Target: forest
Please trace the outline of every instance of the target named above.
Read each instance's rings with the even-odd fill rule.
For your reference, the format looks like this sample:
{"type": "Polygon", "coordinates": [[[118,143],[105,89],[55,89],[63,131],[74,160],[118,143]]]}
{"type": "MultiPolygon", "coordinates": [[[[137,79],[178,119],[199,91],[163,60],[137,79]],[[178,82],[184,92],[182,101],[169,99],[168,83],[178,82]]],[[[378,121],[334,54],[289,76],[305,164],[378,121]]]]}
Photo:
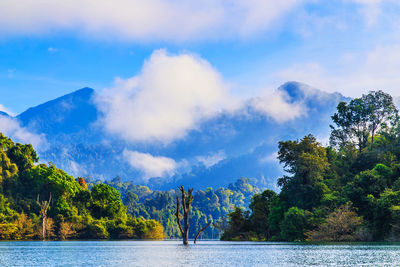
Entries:
{"type": "MultiPolygon", "coordinates": [[[[175,197],[178,190],[160,191],[153,191],[146,186],[136,185],[129,182],[122,182],[122,178],[117,177],[109,181],[103,181],[87,178],[74,178],[52,164],[38,164],[38,157],[32,145],[15,143],[9,138],[0,133],[0,240],[32,240],[39,239],[54,240],[77,239],[149,239],[180,238],[180,233],[175,215],[176,205],[175,197]]],[[[190,226],[191,230],[189,238],[193,238],[203,224],[211,223],[209,227],[203,232],[201,238],[217,239],[227,226],[226,216],[237,207],[244,207],[249,204],[252,196],[261,190],[252,184],[253,179],[241,178],[226,188],[198,190],[194,192],[194,200],[190,209],[190,226]]]]}
{"type": "MultiPolygon", "coordinates": [[[[368,94],[338,104],[336,113],[332,115],[332,121],[329,145],[322,145],[311,133],[299,140],[279,141],[277,157],[286,174],[276,180],[281,192],[258,189],[254,179],[242,178],[224,188],[197,190],[193,191],[189,218],[191,239],[204,225],[210,225],[202,233],[201,238],[229,240],[278,241],[400,241],[400,126],[399,113],[391,96],[381,91],[373,91],[368,94]]],[[[52,164],[39,164],[37,154],[31,145],[15,143],[9,138],[0,133],[0,240],[18,240],[112,239],[157,239],[181,237],[176,217],[177,188],[166,191],[152,190],[148,187],[125,182],[119,177],[106,181],[79,177],[75,179],[52,164]]]]}
{"type": "Polygon", "coordinates": [[[123,204],[120,195],[116,189],[106,184],[97,184],[89,189],[87,184],[83,178],[76,179],[56,167],[51,163],[47,164],[37,164],[38,160],[37,155],[31,144],[22,145],[14,142],[9,138],[0,133],[0,240],[32,240],[39,239],[43,240],[88,239],[160,239],[164,238],[164,230],[161,224],[154,220],[146,220],[141,217],[134,217],[127,212],[127,208],[123,204]]]}
{"type": "MultiPolygon", "coordinates": [[[[189,221],[190,227],[189,238],[194,238],[194,235],[200,230],[202,226],[211,222],[211,225],[202,233],[201,238],[208,239],[214,239],[219,237],[227,227],[227,218],[228,214],[234,211],[235,207],[245,207],[249,205],[253,195],[262,192],[259,188],[254,185],[257,181],[255,179],[243,178],[239,178],[235,183],[229,184],[227,188],[222,188],[214,189],[209,187],[204,190],[195,190],[193,194],[193,201],[191,205],[189,221]]],[[[135,217],[141,217],[147,219],[153,219],[161,223],[164,228],[164,233],[166,238],[181,238],[175,214],[176,206],[176,195],[179,194],[178,189],[172,189],[168,191],[151,190],[148,186],[136,185],[129,182],[122,182],[122,177],[117,177],[109,181],[105,181],[104,183],[114,188],[121,194],[123,203],[126,205],[128,213],[135,217]]],[[[92,186],[103,183],[101,180],[93,181],[88,179],[88,185],[92,186]]]]}
{"type": "Polygon", "coordinates": [[[278,159],[287,173],[277,181],[282,191],[277,193],[270,190],[254,195],[247,209],[237,208],[229,215],[228,228],[222,236],[222,240],[260,240],[295,241],[400,241],[400,133],[399,114],[391,96],[381,91],[371,91],[370,93],[346,102],[339,103],[336,113],[332,116],[331,134],[328,147],[321,145],[312,134],[308,135],[299,140],[279,141],[278,159]]]}

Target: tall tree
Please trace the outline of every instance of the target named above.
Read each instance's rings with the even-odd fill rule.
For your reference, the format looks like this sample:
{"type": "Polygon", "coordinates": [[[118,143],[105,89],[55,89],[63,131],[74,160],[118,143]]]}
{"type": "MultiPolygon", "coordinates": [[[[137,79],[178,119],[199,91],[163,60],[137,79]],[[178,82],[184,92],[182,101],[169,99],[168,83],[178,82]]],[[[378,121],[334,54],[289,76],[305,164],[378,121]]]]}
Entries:
{"type": "Polygon", "coordinates": [[[326,154],[326,149],[317,142],[314,136],[309,135],[298,141],[291,141],[279,142],[278,160],[283,163],[285,171],[293,175],[291,176],[286,175],[283,177],[278,179],[278,185],[283,187],[281,195],[284,201],[288,202],[289,206],[296,206],[303,209],[310,210],[318,204],[326,188],[323,182],[323,176],[328,168],[329,164],[326,154]]]}
{"type": "Polygon", "coordinates": [[[272,201],[277,195],[274,191],[270,190],[266,190],[259,194],[255,194],[252,198],[251,202],[249,206],[252,212],[250,218],[252,227],[252,231],[253,230],[262,235],[267,239],[269,239],[271,235],[271,232],[268,220],[268,218],[270,211],[270,205],[272,201]]]}
{"type": "Polygon", "coordinates": [[[363,101],[366,103],[369,115],[369,128],[371,135],[371,142],[374,143],[374,139],[376,132],[380,127],[385,126],[389,126],[385,124],[391,124],[392,127],[398,120],[398,110],[393,102],[393,98],[388,94],[384,93],[384,92],[380,90],[378,91],[372,91],[368,94],[362,96],[363,101]]]}
{"type": "Polygon", "coordinates": [[[373,144],[375,136],[378,130],[388,126],[394,126],[398,120],[398,111],[391,96],[381,91],[371,91],[370,93],[359,98],[352,99],[349,103],[340,102],[337,107],[337,111],[331,118],[335,125],[330,125],[332,130],[330,138],[330,141],[333,146],[343,147],[349,144],[356,145],[360,152],[367,146],[369,137],[371,137],[371,144],[373,144]]]}

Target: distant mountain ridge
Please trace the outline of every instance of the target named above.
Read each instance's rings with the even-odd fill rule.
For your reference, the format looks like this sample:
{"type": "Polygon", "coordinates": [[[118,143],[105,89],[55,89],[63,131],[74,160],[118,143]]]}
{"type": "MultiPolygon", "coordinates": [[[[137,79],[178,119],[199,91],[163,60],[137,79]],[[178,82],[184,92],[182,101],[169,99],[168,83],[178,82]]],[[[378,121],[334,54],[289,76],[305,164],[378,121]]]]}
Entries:
{"type": "Polygon", "coordinates": [[[313,133],[318,137],[328,137],[330,118],[339,102],[349,99],[338,93],[327,93],[297,82],[288,82],[279,87],[277,90],[287,95],[289,103],[299,103],[305,107],[307,114],[285,122],[278,122],[247,104],[244,108],[247,112],[223,113],[201,124],[199,129],[190,131],[186,137],[166,146],[151,144],[129,143],[107,133],[98,121],[102,114],[96,104],[96,92],[90,88],[84,88],[27,110],[16,117],[23,126],[38,133],[44,133],[49,143],[49,148],[39,154],[43,161],[51,161],[61,168],[75,175],[97,178],[110,179],[118,175],[124,179],[139,183],[148,182],[149,186],[159,188],[172,188],[181,183],[198,188],[224,186],[243,176],[257,179],[260,186],[274,188],[277,179],[283,172],[276,159],[277,144],[279,140],[298,139],[309,133],[313,133]],[[125,150],[137,151],[170,158],[176,162],[178,166],[173,177],[154,177],[147,180],[142,179],[143,172],[132,167],[124,155],[125,150]]]}
{"type": "Polygon", "coordinates": [[[17,119],[26,127],[34,128],[36,131],[46,133],[49,137],[61,133],[68,134],[77,132],[86,129],[88,125],[96,121],[98,117],[98,111],[93,102],[93,98],[95,94],[94,90],[86,87],[58,98],[44,103],[35,107],[30,108],[17,116],[17,119]]]}

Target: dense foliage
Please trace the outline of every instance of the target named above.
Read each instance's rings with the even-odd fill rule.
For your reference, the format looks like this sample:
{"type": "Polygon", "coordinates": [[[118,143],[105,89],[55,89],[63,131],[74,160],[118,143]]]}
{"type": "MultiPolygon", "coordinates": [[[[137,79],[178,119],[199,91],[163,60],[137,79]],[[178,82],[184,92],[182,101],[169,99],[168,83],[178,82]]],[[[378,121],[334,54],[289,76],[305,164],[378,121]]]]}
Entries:
{"type": "Polygon", "coordinates": [[[324,147],[311,134],[300,140],[279,142],[278,159],[288,174],[277,180],[282,192],[275,194],[268,190],[256,195],[252,199],[249,211],[245,211],[239,208],[229,214],[229,225],[222,238],[244,240],[281,240],[292,241],[301,240],[324,241],[387,240],[400,240],[400,128],[398,112],[390,95],[378,91],[353,99],[349,103],[341,102],[332,118],[331,146],[324,147]]]}
{"type": "Polygon", "coordinates": [[[120,195],[117,190],[107,184],[97,184],[89,190],[85,180],[81,178],[76,179],[51,164],[37,164],[39,158],[31,145],[14,144],[12,140],[0,133],[0,240],[16,240],[37,239],[41,238],[43,223],[47,230],[45,234],[46,239],[98,239],[143,238],[156,239],[163,238],[163,226],[154,220],[146,220],[142,218],[136,218],[127,213],[127,208],[123,205],[120,195]],[[47,216],[44,221],[41,213],[41,203],[45,203],[50,200],[47,216]]]}
{"type": "MultiPolygon", "coordinates": [[[[213,223],[201,234],[201,238],[217,238],[226,228],[226,218],[229,213],[233,211],[235,207],[244,207],[249,204],[252,196],[261,191],[254,185],[255,181],[247,178],[240,178],[234,183],[225,188],[198,190],[193,193],[194,198],[191,206],[190,217],[190,231],[189,238],[193,238],[199,230],[210,222],[213,223]]],[[[123,203],[126,205],[128,213],[135,217],[139,217],[145,219],[154,219],[163,225],[166,238],[180,238],[179,230],[175,215],[176,209],[176,195],[179,194],[178,189],[166,191],[151,190],[146,186],[136,185],[129,182],[122,182],[121,177],[117,177],[112,180],[104,182],[116,189],[121,193],[123,203]]],[[[102,183],[101,181],[89,181],[88,182],[90,186],[96,185],[102,183]]]]}

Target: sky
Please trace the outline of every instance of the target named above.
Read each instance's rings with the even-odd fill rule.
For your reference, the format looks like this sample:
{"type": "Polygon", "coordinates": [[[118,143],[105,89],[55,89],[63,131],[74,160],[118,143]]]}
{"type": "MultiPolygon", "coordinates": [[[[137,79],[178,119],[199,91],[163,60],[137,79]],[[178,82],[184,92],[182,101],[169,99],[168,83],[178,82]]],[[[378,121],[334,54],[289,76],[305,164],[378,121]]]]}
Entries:
{"type": "MultiPolygon", "coordinates": [[[[171,112],[171,117],[186,111],[189,115],[176,123],[175,136],[154,136],[166,142],[182,134],[178,129],[187,129],[198,120],[214,112],[210,107],[230,108],[236,102],[222,103],[224,99],[245,99],[267,94],[286,81],[298,81],[328,92],[339,92],[347,96],[356,97],[371,90],[383,90],[395,96],[400,96],[400,0],[249,0],[245,1],[225,0],[205,0],[187,1],[165,0],[116,0],[112,1],[94,0],[18,0],[1,0],[0,5],[0,110],[16,115],[31,107],[84,87],[90,87],[109,96],[114,102],[108,101],[106,118],[110,123],[118,112],[116,103],[134,91],[136,96],[129,104],[145,103],[164,90],[175,92],[169,103],[176,101],[180,106],[171,112]],[[185,81],[176,82],[176,77],[191,77],[193,82],[189,84],[185,81]],[[195,83],[186,96],[181,92],[195,83]],[[162,90],[157,90],[164,82],[169,84],[162,90]]],[[[124,137],[129,139],[140,140],[158,130],[152,125],[141,135],[124,137]]],[[[111,125],[109,130],[120,134],[122,125],[111,125]]]]}

